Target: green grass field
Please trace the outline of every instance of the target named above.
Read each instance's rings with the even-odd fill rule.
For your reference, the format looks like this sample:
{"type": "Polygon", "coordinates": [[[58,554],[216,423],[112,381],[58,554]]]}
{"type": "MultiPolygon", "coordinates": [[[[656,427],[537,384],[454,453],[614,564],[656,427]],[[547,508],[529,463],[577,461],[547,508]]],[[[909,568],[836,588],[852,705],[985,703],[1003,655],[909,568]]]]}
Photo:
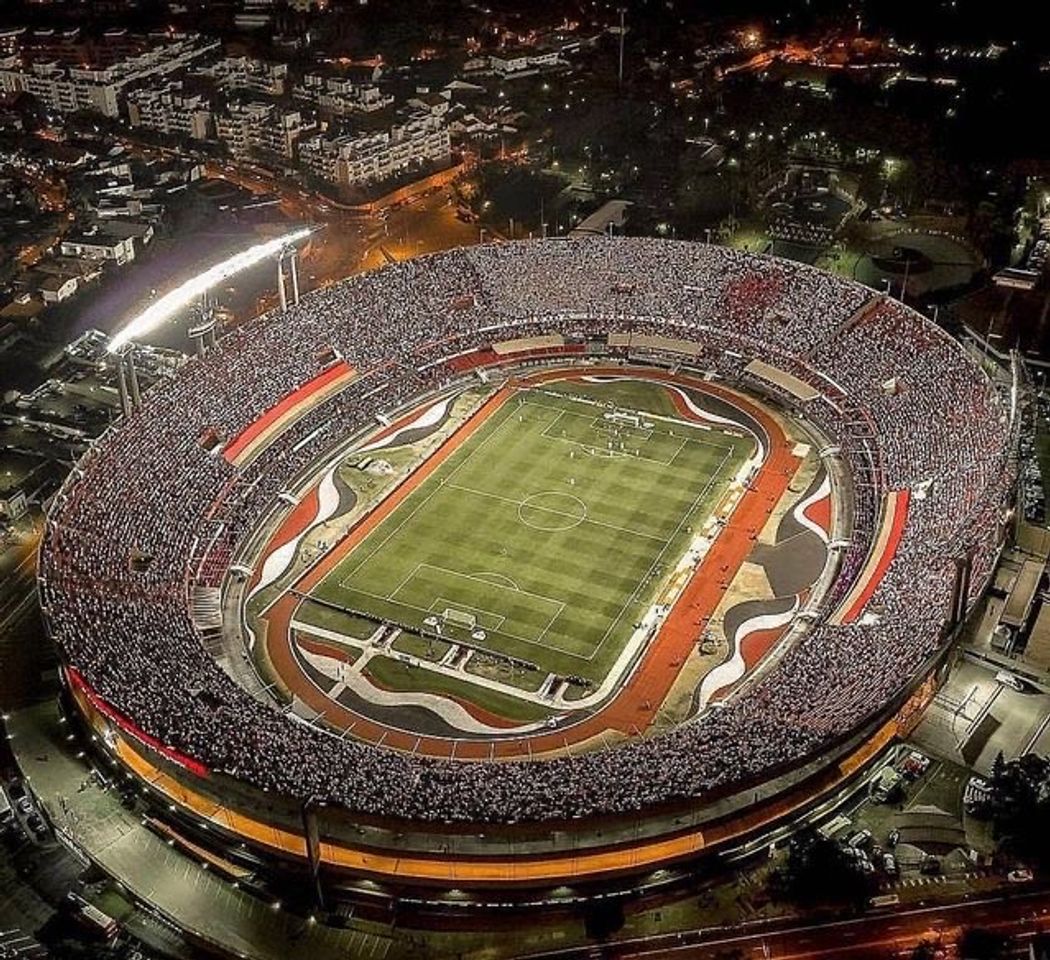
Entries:
{"type": "MultiPolygon", "coordinates": [[[[662,418],[673,413],[666,391],[650,383],[568,384],[517,393],[499,409],[314,589],[314,597],[417,628],[426,617],[469,614],[486,633],[482,646],[535,664],[540,671],[578,675],[598,684],[605,676],[668,573],[753,448],[752,441],[662,418]],[[619,410],[648,411],[636,424],[609,418],[613,401],[619,410]]],[[[307,602],[297,616],[336,630],[340,613],[307,602]]],[[[446,626],[445,639],[469,636],[469,628],[446,626]]],[[[427,686],[434,676],[417,669],[411,673],[427,686]]]]}

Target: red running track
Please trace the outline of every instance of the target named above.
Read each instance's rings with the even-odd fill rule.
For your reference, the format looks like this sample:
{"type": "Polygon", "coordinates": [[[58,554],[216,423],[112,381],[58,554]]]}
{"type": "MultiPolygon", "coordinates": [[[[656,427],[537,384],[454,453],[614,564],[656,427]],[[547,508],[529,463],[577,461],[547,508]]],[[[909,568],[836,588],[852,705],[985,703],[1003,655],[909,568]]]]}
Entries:
{"type": "MultiPolygon", "coordinates": [[[[563,749],[614,731],[626,735],[643,733],[652,723],[702,629],[752,549],[755,541],[789,484],[800,463],[778,422],[763,408],[718,385],[660,371],[617,367],[587,369],[587,376],[639,376],[652,381],[685,386],[715,396],[745,412],[763,426],[770,442],[765,461],[701,564],[681,594],[659,633],[649,644],[629,681],[598,711],[575,724],[522,737],[482,741],[420,736],[380,724],[328,698],[299,668],[292,650],[290,624],[299,601],[290,590],[306,593],[313,589],[374,529],[428,477],[513,394],[508,387],[500,390],[411,475],[266,611],[265,649],[273,668],[287,689],[324,717],[333,728],[353,728],[354,736],[393,748],[439,757],[464,759],[521,758],[563,749]]],[[[530,384],[577,378],[577,371],[555,369],[523,380],[530,384]]],[[[693,418],[687,407],[676,397],[679,414],[693,418]]]]}

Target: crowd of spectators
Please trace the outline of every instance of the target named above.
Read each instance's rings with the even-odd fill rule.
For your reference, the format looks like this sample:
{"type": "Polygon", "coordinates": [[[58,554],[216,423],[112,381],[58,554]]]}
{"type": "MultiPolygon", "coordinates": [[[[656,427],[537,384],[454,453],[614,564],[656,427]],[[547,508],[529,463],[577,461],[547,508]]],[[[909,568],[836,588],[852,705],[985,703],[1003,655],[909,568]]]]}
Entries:
{"type": "Polygon", "coordinates": [[[419,258],[310,294],[286,312],[266,315],[230,333],[212,350],[148,391],[142,406],[101,439],[76,467],[50,513],[40,569],[43,611],[64,657],[100,696],[157,740],[247,784],[294,797],[327,799],[364,813],[433,821],[516,822],[621,813],[728,790],[795,765],[875,716],[900,693],[941,644],[957,555],[971,554],[978,584],[990,572],[1009,485],[1013,427],[998,391],[955,341],[917,314],[866,288],[803,266],[704,245],[593,238],[478,247],[419,258]],[[689,339],[703,348],[695,364],[737,381],[752,358],[781,366],[821,391],[818,400],[792,402],[839,439],[854,478],[853,529],[836,591],[848,589],[872,543],[883,494],[903,487],[916,491],[899,549],[860,622],[839,626],[820,621],[757,683],[719,708],[656,738],[636,739],[616,749],[536,762],[455,762],[399,754],[294,722],[276,706],[249,696],[207,655],[188,612],[187,591],[202,578],[218,582],[223,565],[201,563],[210,550],[226,558],[294,480],[350,434],[459,375],[452,359],[508,340],[554,334],[576,341],[633,332],[689,339]],[[309,410],[245,467],[237,468],[217,452],[288,394],[315,377],[334,350],[358,372],[348,386],[309,410]]]}

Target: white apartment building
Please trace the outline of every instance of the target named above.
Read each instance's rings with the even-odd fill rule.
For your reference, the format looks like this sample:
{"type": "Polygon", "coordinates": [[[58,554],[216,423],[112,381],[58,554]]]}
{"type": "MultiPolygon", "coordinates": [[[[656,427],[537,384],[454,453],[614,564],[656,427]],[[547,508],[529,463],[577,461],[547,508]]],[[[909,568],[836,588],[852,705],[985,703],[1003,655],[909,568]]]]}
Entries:
{"type": "Polygon", "coordinates": [[[72,235],[62,240],[59,250],[63,256],[76,257],[97,261],[111,261],[122,265],[135,259],[135,246],[133,237],[118,238],[97,234],[72,235]]]}
{"type": "Polygon", "coordinates": [[[194,71],[199,75],[210,78],[223,90],[233,92],[246,92],[269,97],[281,97],[286,92],[289,74],[288,64],[262,60],[246,56],[226,57],[194,71]]]}
{"type": "Polygon", "coordinates": [[[282,109],[271,103],[259,102],[234,103],[229,105],[227,113],[215,117],[217,138],[224,143],[237,158],[249,158],[255,151],[260,150],[289,159],[294,158],[297,144],[302,136],[314,129],[314,125],[305,121],[299,111],[282,109]]]}
{"type": "Polygon", "coordinates": [[[341,186],[360,186],[385,180],[427,163],[447,162],[450,155],[450,138],[448,129],[439,118],[426,114],[417,114],[385,131],[363,135],[348,135],[332,138],[318,135],[300,144],[300,160],[305,167],[317,176],[341,186]]]}
{"type": "Polygon", "coordinates": [[[141,88],[130,92],[127,97],[129,120],[132,127],[143,127],[170,135],[180,135],[200,140],[209,139],[213,124],[211,108],[207,100],[200,95],[184,93],[182,81],[174,81],[158,88],[141,88]]]}
{"type": "Polygon", "coordinates": [[[557,49],[539,50],[527,49],[501,51],[490,55],[489,66],[492,71],[504,79],[509,79],[531,75],[545,69],[549,69],[565,63],[557,49]]]}
{"type": "Polygon", "coordinates": [[[175,35],[171,40],[156,44],[145,51],[106,68],[64,67],[55,62],[34,63],[26,67],[16,55],[0,59],[0,91],[17,94],[23,92],[36,96],[47,110],[59,113],[69,113],[81,110],[98,113],[115,118],[120,115],[121,98],[126,87],[151,77],[163,76],[185,68],[196,59],[219,48],[219,41],[192,35],[175,35]]]}
{"type": "Polygon", "coordinates": [[[296,87],[294,93],[295,97],[313,104],[320,112],[337,117],[344,117],[356,113],[372,113],[383,109],[394,103],[394,97],[383,93],[375,84],[363,84],[344,78],[308,74],[303,77],[302,84],[296,87]]]}
{"type": "Polygon", "coordinates": [[[234,23],[240,29],[259,29],[269,26],[273,19],[274,9],[274,0],[241,0],[241,9],[235,14],[234,23]]]}

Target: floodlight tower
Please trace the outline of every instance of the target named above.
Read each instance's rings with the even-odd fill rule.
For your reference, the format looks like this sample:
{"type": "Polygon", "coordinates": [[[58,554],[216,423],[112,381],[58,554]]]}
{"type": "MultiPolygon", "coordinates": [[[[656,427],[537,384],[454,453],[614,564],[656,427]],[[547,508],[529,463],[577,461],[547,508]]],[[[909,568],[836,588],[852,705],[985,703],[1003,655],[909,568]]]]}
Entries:
{"type": "Polygon", "coordinates": [[[135,346],[133,342],[129,342],[126,347],[123,353],[123,361],[127,364],[128,382],[130,388],[131,400],[133,407],[138,408],[142,401],[138,376],[135,364],[135,346]]]}
{"type": "Polygon", "coordinates": [[[216,327],[217,323],[214,307],[206,295],[199,304],[194,306],[191,310],[193,321],[187,331],[188,336],[195,346],[195,351],[198,357],[203,357],[208,350],[216,347],[217,343],[216,327]]]}
{"type": "Polygon", "coordinates": [[[618,78],[618,84],[622,87],[623,79],[624,53],[625,31],[625,8],[621,6],[619,9],[620,22],[619,37],[619,55],[618,78]]]}
{"type": "Polygon", "coordinates": [[[283,247],[276,255],[277,281],[277,287],[281,313],[286,312],[288,307],[286,290],[285,285],[284,260],[285,252],[283,247]]]}
{"type": "Polygon", "coordinates": [[[125,417],[130,416],[131,412],[140,406],[142,401],[140,386],[134,359],[134,344],[130,341],[119,348],[116,354],[116,370],[121,411],[125,417]]]}
{"type": "Polygon", "coordinates": [[[300,296],[298,272],[298,252],[293,243],[288,243],[282,247],[276,256],[277,274],[277,288],[281,311],[286,312],[288,308],[288,295],[285,280],[284,264],[287,259],[289,266],[289,272],[292,288],[292,303],[297,305],[300,301],[300,296]]]}
{"type": "Polygon", "coordinates": [[[291,244],[287,247],[289,259],[290,272],[292,283],[293,303],[298,305],[300,301],[300,296],[298,270],[298,250],[291,244]]]}
{"type": "Polygon", "coordinates": [[[118,354],[116,360],[116,369],[118,384],[119,399],[121,411],[124,417],[129,417],[131,410],[131,404],[128,390],[125,367],[123,356],[118,354]]]}

